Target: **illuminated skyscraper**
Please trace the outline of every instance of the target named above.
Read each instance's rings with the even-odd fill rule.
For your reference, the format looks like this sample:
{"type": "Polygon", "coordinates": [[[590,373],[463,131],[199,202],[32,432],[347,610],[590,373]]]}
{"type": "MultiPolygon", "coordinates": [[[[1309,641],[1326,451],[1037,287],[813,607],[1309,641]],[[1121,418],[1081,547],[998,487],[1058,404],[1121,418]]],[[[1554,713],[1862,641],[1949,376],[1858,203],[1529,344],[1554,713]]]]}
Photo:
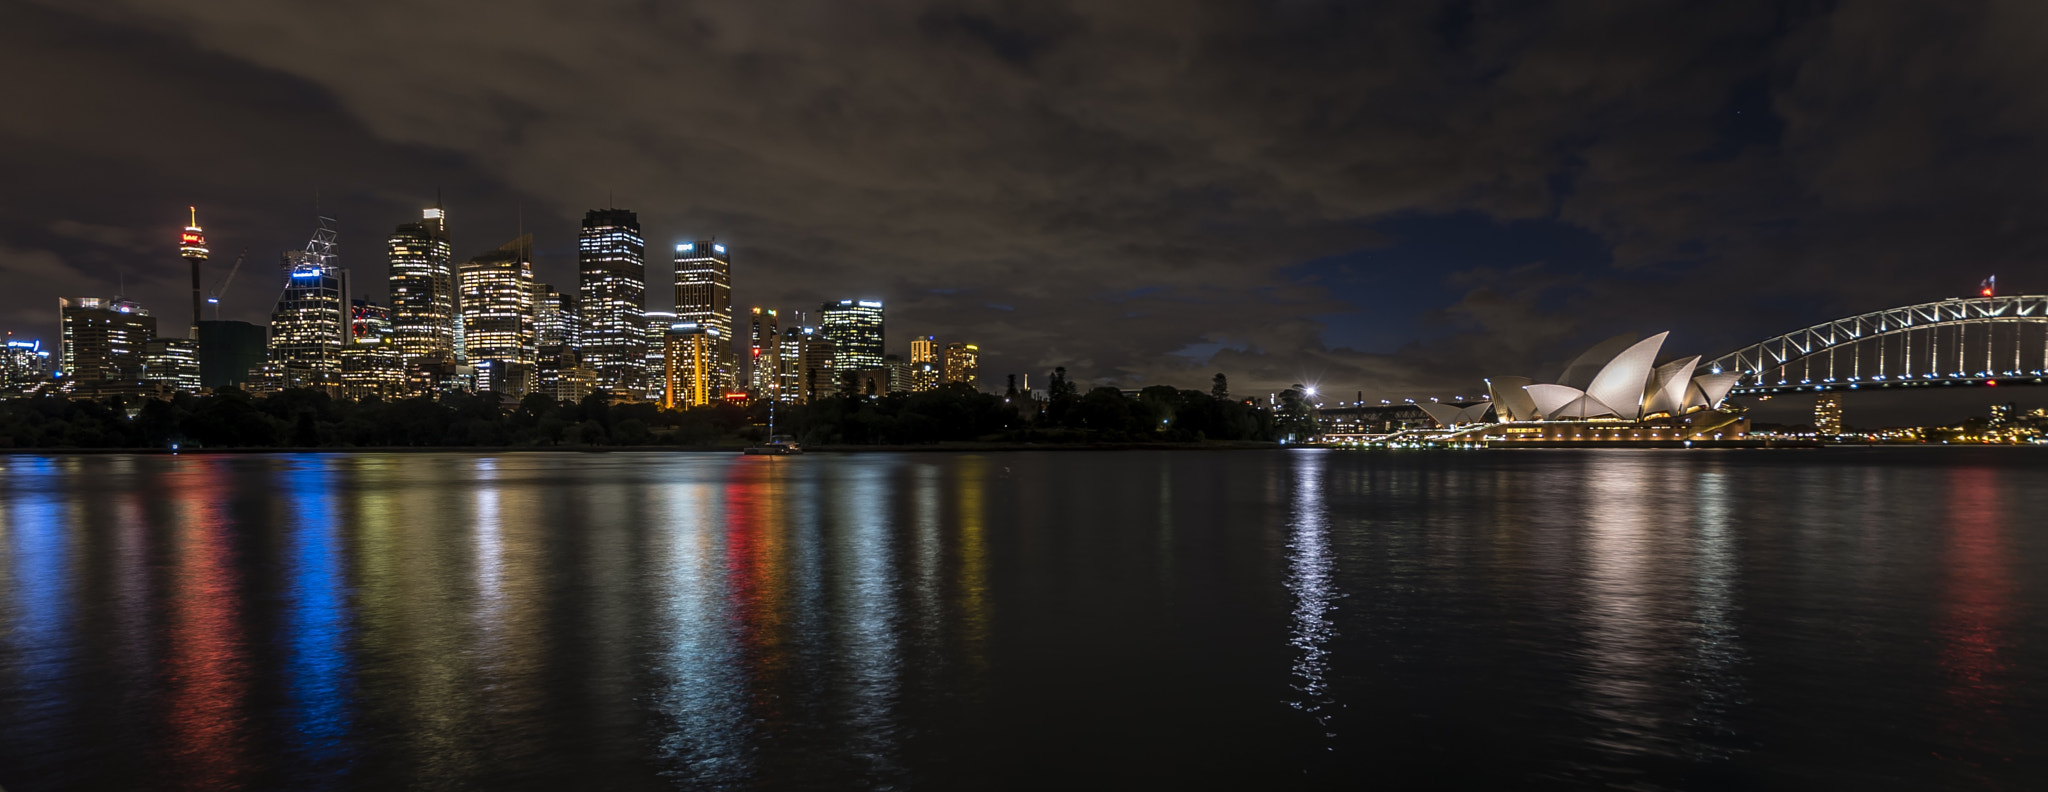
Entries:
{"type": "Polygon", "coordinates": [[[342,374],[341,390],[344,397],[359,400],[371,397],[392,398],[406,393],[407,385],[403,360],[395,341],[395,331],[389,308],[364,300],[354,300],[351,305],[350,340],[341,352],[342,374]]]}
{"type": "Polygon", "coordinates": [[[61,372],[66,379],[85,382],[127,382],[140,380],[144,369],[146,346],[156,336],[157,320],[138,304],[121,298],[60,298],[61,372]]]}
{"type": "Polygon", "coordinates": [[[642,317],[645,325],[644,337],[648,339],[644,360],[644,369],[649,372],[647,388],[634,394],[659,403],[664,400],[667,387],[665,372],[667,368],[667,351],[666,338],[669,328],[678,321],[675,313],[666,311],[646,311],[642,317]]]}
{"type": "Polygon", "coordinates": [[[938,355],[939,349],[935,336],[929,335],[921,335],[912,340],[909,366],[910,390],[917,392],[935,390],[941,382],[942,367],[938,355]]]}
{"type": "Polygon", "coordinates": [[[145,381],[159,384],[171,392],[197,394],[201,387],[200,367],[196,340],[183,338],[154,338],[145,343],[143,377],[145,381]]]}
{"type": "Polygon", "coordinates": [[[717,351],[720,347],[729,349],[730,345],[717,328],[693,322],[677,321],[664,330],[664,384],[660,401],[664,408],[677,409],[710,404],[717,396],[714,373],[717,365],[717,351]]]}
{"type": "Polygon", "coordinates": [[[909,392],[912,387],[912,366],[899,355],[889,354],[884,356],[884,368],[887,372],[885,391],[889,393],[900,393],[909,392]]]}
{"type": "Polygon", "coordinates": [[[277,369],[279,387],[338,387],[340,380],[340,352],[348,335],[345,271],[339,267],[337,239],[329,218],[320,218],[320,225],[304,250],[282,254],[287,281],[272,315],[270,337],[270,364],[277,369]]]}
{"type": "Polygon", "coordinates": [[[535,284],[535,330],[537,341],[536,386],[540,392],[558,400],[579,401],[594,389],[596,373],[583,363],[577,347],[581,326],[576,300],[573,295],[563,294],[547,284],[535,284]]]}
{"type": "Polygon", "coordinates": [[[780,368],[777,394],[779,400],[788,403],[802,402],[802,358],[803,342],[809,329],[801,326],[801,315],[797,314],[793,323],[782,330],[778,349],[780,368]]]}
{"type": "Polygon", "coordinates": [[[1817,396],[1814,411],[1814,426],[1817,433],[1823,435],[1839,435],[1842,431],[1842,412],[1840,395],[1832,393],[1823,393],[1817,396]]]}
{"type": "Polygon", "coordinates": [[[202,293],[200,271],[200,266],[209,256],[202,228],[196,222],[196,207],[190,207],[190,224],[181,232],[180,245],[181,257],[189,264],[192,294],[191,301],[192,318],[188,339],[197,339],[198,325],[201,320],[202,293]]]}
{"type": "Polygon", "coordinates": [[[969,343],[956,342],[946,345],[944,364],[944,382],[948,384],[959,383],[978,388],[978,345],[969,343]]]}
{"type": "Polygon", "coordinates": [[[798,353],[795,367],[798,377],[796,392],[798,403],[808,403],[832,396],[838,391],[838,371],[834,342],[813,328],[803,327],[800,332],[797,345],[798,353]]]}
{"type": "Polygon", "coordinates": [[[405,366],[410,370],[425,364],[445,367],[453,364],[456,352],[456,288],[445,212],[439,205],[423,210],[421,222],[399,225],[388,240],[390,310],[394,344],[405,366]]]}
{"type": "Polygon", "coordinates": [[[825,303],[821,308],[820,333],[833,342],[835,364],[839,370],[879,369],[884,367],[884,308],[882,302],[870,300],[841,300],[836,303],[825,303]]]}
{"type": "Polygon", "coordinates": [[[749,389],[753,398],[777,399],[782,385],[781,338],[776,311],[755,307],[751,312],[752,317],[749,353],[749,389]]]}
{"type": "Polygon", "coordinates": [[[534,365],[538,356],[534,306],[535,286],[531,262],[531,235],[524,235],[494,250],[464,262],[458,269],[459,291],[466,361],[477,369],[480,388],[518,397],[533,389],[534,365]]]}
{"type": "Polygon", "coordinates": [[[0,391],[13,394],[37,387],[47,379],[51,370],[51,352],[43,349],[39,339],[16,339],[10,331],[6,338],[4,346],[0,346],[0,391]]]}
{"type": "Polygon", "coordinates": [[[731,301],[731,267],[727,246],[710,240],[677,243],[674,261],[674,287],[675,311],[678,322],[692,322],[718,330],[718,336],[727,346],[716,352],[717,365],[714,375],[714,386],[722,391],[736,384],[731,342],[734,337],[731,301]]]}
{"type": "Polygon", "coordinates": [[[558,346],[572,349],[576,347],[579,333],[577,309],[572,295],[564,295],[549,284],[536,282],[534,286],[533,308],[535,331],[538,346],[558,346]]]}
{"type": "Polygon", "coordinates": [[[646,392],[650,386],[646,362],[649,346],[645,332],[645,245],[635,213],[627,209],[590,210],[584,219],[579,244],[579,272],[584,330],[581,345],[585,361],[597,372],[599,386],[621,394],[646,392]]]}

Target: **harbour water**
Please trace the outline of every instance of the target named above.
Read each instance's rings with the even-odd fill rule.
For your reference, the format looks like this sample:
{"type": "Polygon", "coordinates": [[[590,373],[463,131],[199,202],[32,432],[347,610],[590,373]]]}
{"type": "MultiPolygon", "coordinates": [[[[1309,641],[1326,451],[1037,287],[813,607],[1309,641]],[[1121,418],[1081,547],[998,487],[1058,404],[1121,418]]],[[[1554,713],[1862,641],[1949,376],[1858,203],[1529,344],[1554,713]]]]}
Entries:
{"type": "Polygon", "coordinates": [[[2048,780],[2048,453],[1992,448],[1782,451],[1142,452],[819,454],[799,457],[645,454],[0,455],[0,786],[13,792],[66,789],[919,789],[1457,787],[2040,789],[2048,780]]]}

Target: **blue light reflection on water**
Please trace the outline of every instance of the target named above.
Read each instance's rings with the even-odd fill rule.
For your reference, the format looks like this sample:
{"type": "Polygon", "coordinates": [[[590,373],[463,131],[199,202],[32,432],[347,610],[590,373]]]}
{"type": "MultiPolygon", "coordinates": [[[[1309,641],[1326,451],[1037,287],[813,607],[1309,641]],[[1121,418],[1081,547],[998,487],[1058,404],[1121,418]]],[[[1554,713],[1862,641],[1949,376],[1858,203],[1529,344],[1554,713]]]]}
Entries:
{"type": "Polygon", "coordinates": [[[1129,786],[1314,786],[1423,773],[1469,789],[1545,784],[1655,789],[1786,785],[1847,771],[1866,788],[2030,788],[2044,762],[2048,537],[2028,520],[2048,509],[2048,455],[1615,453],[1386,455],[1288,452],[821,455],[778,460],[659,454],[382,455],[0,458],[0,784],[14,790],[163,787],[179,771],[220,788],[617,788],[1055,787],[1085,770],[1121,766],[1129,786]]]}
{"type": "Polygon", "coordinates": [[[322,788],[337,786],[352,751],[350,743],[353,713],[352,620],[336,494],[337,475],[329,458],[317,455],[294,457],[278,474],[277,486],[287,515],[289,574],[284,638],[289,650],[284,664],[289,687],[292,748],[302,766],[301,781],[322,788]]]}
{"type": "Polygon", "coordinates": [[[6,461],[5,482],[10,489],[0,525],[8,558],[0,559],[0,580],[7,592],[7,601],[0,604],[7,631],[0,642],[10,656],[0,666],[14,677],[6,683],[18,692],[2,699],[6,712],[0,715],[0,736],[30,751],[59,751],[63,746],[48,743],[65,729],[70,699],[63,689],[70,675],[77,638],[72,623],[76,603],[72,590],[70,522],[55,478],[61,473],[55,460],[39,457],[17,457],[6,461]]]}

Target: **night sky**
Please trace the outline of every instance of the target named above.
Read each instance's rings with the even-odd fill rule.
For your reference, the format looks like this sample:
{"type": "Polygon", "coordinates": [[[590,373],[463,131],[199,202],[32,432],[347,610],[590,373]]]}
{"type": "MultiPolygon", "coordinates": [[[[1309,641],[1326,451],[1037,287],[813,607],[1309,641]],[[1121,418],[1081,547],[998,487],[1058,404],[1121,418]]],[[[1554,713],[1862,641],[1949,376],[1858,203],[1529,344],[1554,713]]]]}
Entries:
{"type": "Polygon", "coordinates": [[[246,246],[249,258],[224,298],[224,317],[265,322],[281,281],[278,253],[304,245],[317,213],[336,217],[356,292],[384,301],[384,236],[442,194],[460,260],[532,231],[542,280],[573,290],[575,230],[584,210],[614,205],[639,211],[650,245],[650,308],[667,308],[668,252],[675,241],[715,236],[733,246],[735,305],[807,310],[842,296],[887,300],[892,353],[921,333],[982,344],[984,387],[1061,365],[1085,381],[1201,386],[1222,370],[1242,394],[1306,381],[1375,398],[1470,393],[1483,375],[1550,376],[1579,349],[1617,332],[1675,331],[1667,351],[1716,355],[1770,335],[1853,313],[1967,294],[1994,272],[2006,293],[2038,293],[2048,207],[2048,4],[1824,3],[956,3],[122,2],[6,2],[0,95],[0,330],[55,340],[57,296],[127,293],[175,328],[186,323],[187,279],[174,239],[194,203],[212,242],[211,285],[246,246]]]}

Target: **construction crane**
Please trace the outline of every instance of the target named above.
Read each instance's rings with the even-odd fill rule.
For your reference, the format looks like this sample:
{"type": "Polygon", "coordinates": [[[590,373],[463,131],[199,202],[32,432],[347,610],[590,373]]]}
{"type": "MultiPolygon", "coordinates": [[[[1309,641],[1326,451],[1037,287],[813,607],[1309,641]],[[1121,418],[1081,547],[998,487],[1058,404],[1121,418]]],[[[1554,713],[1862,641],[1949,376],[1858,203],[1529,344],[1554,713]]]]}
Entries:
{"type": "Polygon", "coordinates": [[[213,307],[216,321],[220,320],[220,296],[231,282],[246,256],[247,248],[245,247],[238,256],[227,275],[212,289],[207,299],[208,303],[213,307]]]}

